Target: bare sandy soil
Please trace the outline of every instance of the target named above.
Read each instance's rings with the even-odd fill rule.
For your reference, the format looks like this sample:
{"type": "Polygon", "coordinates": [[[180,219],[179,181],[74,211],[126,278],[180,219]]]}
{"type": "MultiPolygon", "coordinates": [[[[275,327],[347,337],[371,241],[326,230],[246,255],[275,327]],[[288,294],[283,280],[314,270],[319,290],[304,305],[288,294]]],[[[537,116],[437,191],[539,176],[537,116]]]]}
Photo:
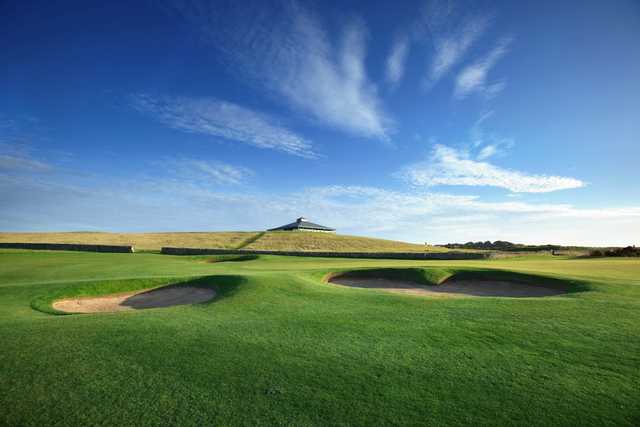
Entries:
{"type": "Polygon", "coordinates": [[[425,286],[412,282],[382,278],[362,277],[345,277],[337,276],[328,281],[333,284],[342,286],[382,290],[392,292],[416,295],[437,296],[467,296],[512,297],[516,298],[553,296],[566,293],[565,290],[536,285],[504,281],[474,280],[449,280],[438,286],[425,286]]]}
{"type": "Polygon", "coordinates": [[[72,313],[85,313],[112,312],[164,307],[205,302],[214,298],[216,294],[214,290],[210,288],[185,286],[168,286],[162,288],[142,290],[131,292],[95,297],[82,297],[59,300],[53,303],[53,307],[57,310],[72,313]]]}

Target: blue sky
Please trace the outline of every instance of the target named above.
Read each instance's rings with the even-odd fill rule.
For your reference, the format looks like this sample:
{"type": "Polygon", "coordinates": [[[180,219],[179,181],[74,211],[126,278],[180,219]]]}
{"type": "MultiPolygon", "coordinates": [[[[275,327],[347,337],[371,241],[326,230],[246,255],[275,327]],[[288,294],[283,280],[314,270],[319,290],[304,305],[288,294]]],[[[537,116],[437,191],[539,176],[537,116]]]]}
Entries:
{"type": "Polygon", "coordinates": [[[640,4],[636,1],[519,2],[435,1],[400,2],[166,1],[137,2],[3,2],[0,8],[2,67],[0,87],[0,231],[150,231],[257,230],[278,226],[302,215],[344,233],[432,243],[501,239],[527,243],[614,245],[640,244],[640,191],[637,170],[640,151],[640,4]]]}

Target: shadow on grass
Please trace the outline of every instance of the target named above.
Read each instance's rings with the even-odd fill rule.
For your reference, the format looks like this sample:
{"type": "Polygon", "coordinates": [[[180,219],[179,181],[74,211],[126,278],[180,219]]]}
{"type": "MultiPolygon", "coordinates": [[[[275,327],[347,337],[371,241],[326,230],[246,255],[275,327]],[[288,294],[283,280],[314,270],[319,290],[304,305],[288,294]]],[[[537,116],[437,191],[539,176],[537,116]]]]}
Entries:
{"type": "Polygon", "coordinates": [[[205,262],[209,263],[232,262],[239,262],[256,260],[260,257],[257,255],[245,254],[247,255],[220,255],[210,256],[205,259],[205,262]]]}
{"type": "Polygon", "coordinates": [[[58,300],[72,298],[101,297],[122,293],[148,289],[148,291],[135,295],[124,301],[123,305],[138,309],[157,307],[166,307],[174,304],[150,306],[144,297],[137,297],[141,295],[152,295],[161,291],[184,287],[208,289],[215,292],[214,298],[196,302],[197,305],[209,305],[231,296],[238,292],[241,285],[247,281],[246,277],[234,275],[216,275],[191,278],[164,278],[116,280],[71,284],[35,298],[31,301],[31,307],[35,310],[52,315],[64,315],[81,314],[57,310],[53,307],[53,303],[58,300]]]}

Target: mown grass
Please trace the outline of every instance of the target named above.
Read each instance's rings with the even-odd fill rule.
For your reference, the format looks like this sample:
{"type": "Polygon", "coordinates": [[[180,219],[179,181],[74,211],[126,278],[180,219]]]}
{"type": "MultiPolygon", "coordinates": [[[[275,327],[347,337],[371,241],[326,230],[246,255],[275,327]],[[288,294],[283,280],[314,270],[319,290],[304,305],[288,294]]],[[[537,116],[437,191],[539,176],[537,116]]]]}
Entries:
{"type": "Polygon", "coordinates": [[[640,260],[616,259],[573,260],[539,256],[493,261],[407,261],[265,257],[239,262],[206,263],[207,257],[177,257],[148,254],[103,254],[60,252],[0,251],[0,425],[237,425],[241,424],[346,425],[422,424],[561,425],[637,425],[640,412],[640,260]],[[331,272],[364,268],[409,269],[433,280],[450,273],[521,274],[584,284],[581,291],[557,297],[521,299],[489,298],[432,299],[329,286],[319,280],[331,272]],[[172,283],[197,279],[216,284],[220,297],[207,304],[107,314],[54,316],[32,309],[32,302],[70,293],[109,292],[116,288],[172,283]]]}

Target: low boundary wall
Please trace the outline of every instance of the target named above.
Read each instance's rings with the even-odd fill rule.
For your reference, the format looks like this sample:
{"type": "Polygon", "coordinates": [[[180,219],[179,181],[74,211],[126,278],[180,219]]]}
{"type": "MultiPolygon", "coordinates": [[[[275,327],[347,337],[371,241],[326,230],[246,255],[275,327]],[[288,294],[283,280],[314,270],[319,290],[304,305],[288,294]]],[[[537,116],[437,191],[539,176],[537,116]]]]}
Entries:
{"type": "Polygon", "coordinates": [[[272,255],[314,257],[351,258],[394,259],[421,260],[425,259],[442,260],[461,260],[484,259],[491,258],[492,253],[464,252],[380,252],[327,252],[305,251],[286,251],[252,250],[214,249],[162,247],[161,253],[169,255],[228,255],[232,254],[245,255],[272,255]]]}
{"type": "Polygon", "coordinates": [[[77,244],[67,244],[45,243],[0,243],[0,248],[19,249],[42,250],[55,250],[78,251],[100,252],[119,253],[134,253],[134,246],[112,245],[77,244]]]}

